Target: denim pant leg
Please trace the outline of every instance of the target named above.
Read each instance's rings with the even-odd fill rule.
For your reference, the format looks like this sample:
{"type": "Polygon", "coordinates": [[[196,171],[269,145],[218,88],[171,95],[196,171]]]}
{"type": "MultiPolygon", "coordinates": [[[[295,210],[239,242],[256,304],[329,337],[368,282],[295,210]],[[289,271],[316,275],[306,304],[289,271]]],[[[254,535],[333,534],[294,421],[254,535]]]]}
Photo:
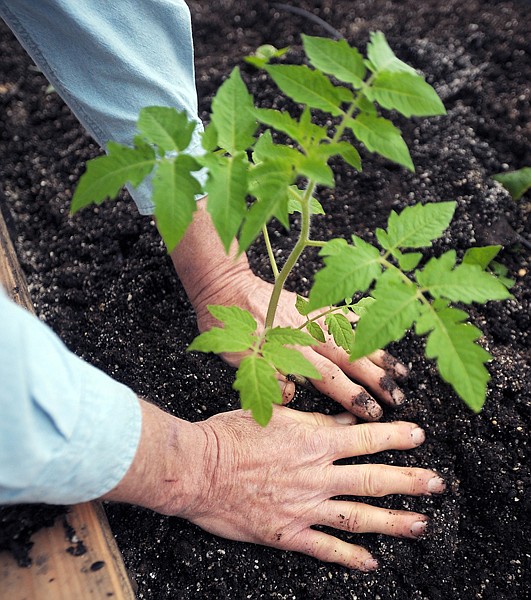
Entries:
{"type": "MultiPolygon", "coordinates": [[[[202,128],[197,112],[190,11],[183,0],[42,0],[0,0],[0,14],[36,63],[88,131],[103,148],[109,140],[131,145],[136,131],[135,125],[140,111],[145,106],[168,106],[183,110],[198,123],[190,151],[201,153],[199,135],[202,128]]],[[[141,214],[153,214],[150,184],[142,184],[138,188],[130,190],[141,214]]]]}

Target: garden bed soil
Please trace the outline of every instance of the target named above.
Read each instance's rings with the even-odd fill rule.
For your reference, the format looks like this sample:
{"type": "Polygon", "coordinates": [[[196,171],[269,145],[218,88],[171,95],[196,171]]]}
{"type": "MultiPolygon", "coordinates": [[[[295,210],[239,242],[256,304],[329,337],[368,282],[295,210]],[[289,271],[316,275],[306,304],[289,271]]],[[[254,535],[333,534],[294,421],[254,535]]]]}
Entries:
{"type": "MultiPolygon", "coordinates": [[[[529,196],[516,204],[490,175],[530,164],[529,85],[529,3],[514,1],[443,1],[326,0],[296,3],[333,24],[352,44],[364,49],[371,30],[382,30],[398,56],[421,70],[442,96],[448,116],[400,122],[417,168],[413,174],[365,152],[362,174],[338,163],[337,188],[319,195],[328,215],[314,219],[314,237],[359,235],[372,241],[374,228],[385,223],[388,213],[415,202],[457,200],[456,221],[433,249],[434,255],[454,246],[461,254],[469,245],[504,244],[500,258],[516,281],[511,301],[472,308],[472,320],[485,331],[484,345],[493,355],[488,397],[483,412],[475,417],[438,377],[433,364],[422,357],[423,342],[409,336],[392,347],[393,353],[411,366],[406,406],[386,411],[386,419],[412,419],[426,428],[427,443],[410,452],[387,452],[370,460],[435,468],[449,481],[449,492],[438,498],[392,497],[372,502],[383,506],[423,511],[433,517],[430,535],[420,542],[372,535],[337,535],[368,547],[383,565],[376,573],[362,574],[303,556],[217,538],[182,520],[123,505],[107,505],[108,516],[125,561],[137,585],[139,599],[242,598],[395,600],[515,600],[531,597],[529,458],[530,384],[529,375],[529,250],[518,241],[529,234],[529,196]]],[[[74,351],[178,417],[196,420],[239,406],[231,385],[234,372],[216,357],[184,352],[196,332],[195,317],[150,219],[140,217],[128,197],[68,217],[69,199],[87,160],[100,152],[71,114],[3,25],[0,31],[0,177],[1,200],[38,313],[74,351]]],[[[212,95],[234,65],[260,44],[293,45],[295,61],[301,56],[299,33],[324,34],[318,25],[262,2],[237,0],[190,1],[195,31],[197,79],[201,116],[206,119],[212,95]]],[[[267,77],[242,65],[244,77],[261,106],[286,107],[267,77]]],[[[310,391],[298,392],[295,408],[337,411],[337,405],[310,391]]],[[[312,254],[289,281],[289,288],[307,289],[319,260],[312,254]]],[[[266,279],[271,276],[260,240],[249,253],[253,269],[266,279]]],[[[279,227],[272,233],[282,261],[294,238],[279,227]]]]}

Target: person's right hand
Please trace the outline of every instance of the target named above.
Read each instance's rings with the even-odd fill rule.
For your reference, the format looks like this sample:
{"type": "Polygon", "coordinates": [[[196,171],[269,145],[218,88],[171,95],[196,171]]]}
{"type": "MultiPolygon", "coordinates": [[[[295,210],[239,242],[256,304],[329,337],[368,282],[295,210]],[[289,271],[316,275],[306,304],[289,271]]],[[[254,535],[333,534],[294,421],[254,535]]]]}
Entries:
{"type": "Polygon", "coordinates": [[[425,439],[423,430],[411,422],[349,424],[355,418],[347,412],[335,417],[297,411],[277,406],[267,427],[261,428],[249,414],[242,411],[223,413],[194,424],[178,420],[148,405],[144,405],[144,431],[154,430],[153,449],[128,475],[138,474],[136,479],[124,480],[121,497],[115,490],[113,498],[138,503],[163,513],[180,516],[219,536],[308,554],[318,559],[365,571],[377,568],[377,560],[363,547],[342,541],[332,535],[313,529],[312,525],[322,525],[354,533],[369,532],[416,539],[425,533],[428,517],[409,511],[384,509],[358,502],[333,500],[335,496],[381,497],[390,494],[426,495],[442,493],[446,486],[435,472],[426,469],[398,467],[376,464],[334,465],[335,461],[348,457],[356,457],[391,449],[406,450],[419,446],[425,439]],[[123,497],[127,486],[137,498],[123,497]],[[145,499],[139,498],[143,488],[145,499]]]}

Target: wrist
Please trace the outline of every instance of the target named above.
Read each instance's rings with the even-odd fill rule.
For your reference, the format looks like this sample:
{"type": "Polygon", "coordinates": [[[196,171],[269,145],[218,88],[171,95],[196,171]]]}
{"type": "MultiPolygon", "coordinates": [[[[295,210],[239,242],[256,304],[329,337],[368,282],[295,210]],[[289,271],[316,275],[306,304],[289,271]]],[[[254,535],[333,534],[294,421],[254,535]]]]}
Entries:
{"type": "Polygon", "coordinates": [[[185,516],[200,500],[206,476],[205,469],[208,462],[208,441],[204,430],[198,425],[174,417],[147,402],[140,400],[142,411],[142,433],[138,448],[132,463],[125,476],[116,487],[105,495],[102,499],[129,503],[142,506],[163,514],[181,516],[185,516]]]}

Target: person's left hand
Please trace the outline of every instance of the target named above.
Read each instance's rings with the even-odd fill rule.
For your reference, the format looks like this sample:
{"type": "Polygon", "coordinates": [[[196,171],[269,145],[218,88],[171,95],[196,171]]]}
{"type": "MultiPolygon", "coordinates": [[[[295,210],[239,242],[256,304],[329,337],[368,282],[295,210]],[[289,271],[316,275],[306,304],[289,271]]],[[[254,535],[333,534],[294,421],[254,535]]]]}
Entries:
{"type": "MultiPolygon", "coordinates": [[[[257,321],[259,330],[263,330],[272,286],[252,273],[245,255],[237,256],[237,246],[233,246],[228,256],[225,252],[206,209],[206,200],[201,200],[193,220],[181,242],[171,254],[172,261],[196,312],[200,333],[220,324],[208,311],[208,305],[238,306],[249,311],[257,321]]],[[[348,411],[366,420],[373,421],[382,417],[381,401],[391,406],[400,405],[406,398],[395,381],[406,378],[408,369],[386,352],[380,351],[354,362],[350,362],[347,353],[336,345],[332,337],[327,335],[324,343],[317,342],[313,347],[298,348],[322,375],[322,380],[310,380],[315,388],[338,402],[348,411]]],[[[275,326],[298,327],[305,322],[295,307],[296,295],[283,290],[275,318],[275,326]]],[[[294,397],[295,384],[278,374],[285,404],[294,397]]],[[[243,357],[243,354],[227,354],[222,356],[230,365],[237,366],[243,357]]],[[[320,323],[325,332],[324,319],[320,323]]]]}

